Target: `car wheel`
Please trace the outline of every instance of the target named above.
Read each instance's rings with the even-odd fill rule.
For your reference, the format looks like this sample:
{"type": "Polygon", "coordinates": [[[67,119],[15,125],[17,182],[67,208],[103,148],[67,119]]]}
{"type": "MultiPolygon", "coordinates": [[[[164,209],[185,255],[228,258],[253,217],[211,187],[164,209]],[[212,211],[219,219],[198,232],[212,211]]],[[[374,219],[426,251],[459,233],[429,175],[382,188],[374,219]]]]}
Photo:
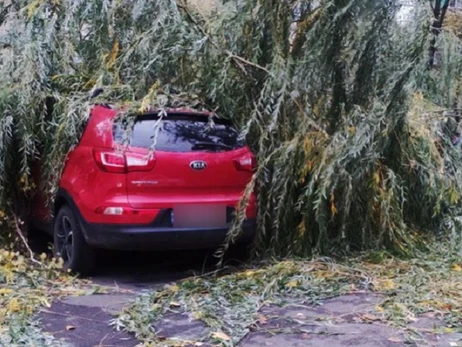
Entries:
{"type": "Polygon", "coordinates": [[[53,233],[54,241],[54,250],[55,256],[63,259],[64,263],[64,269],[83,275],[87,275],[91,273],[95,266],[95,250],[86,243],[81,226],[71,209],[67,206],[62,206],[55,217],[53,233]]]}

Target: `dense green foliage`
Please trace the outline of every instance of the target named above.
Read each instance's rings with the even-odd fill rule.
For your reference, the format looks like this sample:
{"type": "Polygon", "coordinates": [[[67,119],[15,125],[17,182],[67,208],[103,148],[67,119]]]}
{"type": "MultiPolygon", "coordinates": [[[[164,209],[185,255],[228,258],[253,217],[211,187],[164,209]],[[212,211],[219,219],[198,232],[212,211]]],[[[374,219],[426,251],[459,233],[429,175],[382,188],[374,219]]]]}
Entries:
{"type": "MultiPolygon", "coordinates": [[[[397,20],[401,5],[395,1],[326,0],[315,6],[308,0],[295,3],[273,0],[228,0],[212,14],[205,14],[182,1],[151,0],[24,0],[0,5],[0,20],[8,17],[9,29],[0,39],[4,46],[0,56],[0,177],[1,181],[0,202],[8,212],[25,218],[30,197],[31,163],[40,154],[44,167],[43,187],[51,196],[68,150],[75,144],[92,102],[106,102],[127,107],[127,112],[155,107],[186,105],[211,109],[241,126],[245,137],[257,155],[260,165],[242,201],[243,206],[253,188],[259,193],[259,229],[255,245],[255,255],[306,255],[315,250],[329,253],[332,249],[387,248],[404,252],[412,249],[419,241],[422,232],[438,230],[444,223],[455,230],[460,210],[460,154],[449,141],[454,121],[444,110],[460,106],[459,80],[462,68],[461,41],[449,30],[438,31],[436,69],[428,69],[428,56],[434,32],[430,30],[433,14],[427,2],[415,1],[406,24],[397,20]],[[91,91],[101,87],[105,90],[96,100],[89,97],[91,91]]],[[[239,233],[243,213],[242,208],[228,237],[230,243],[239,233]]]]}

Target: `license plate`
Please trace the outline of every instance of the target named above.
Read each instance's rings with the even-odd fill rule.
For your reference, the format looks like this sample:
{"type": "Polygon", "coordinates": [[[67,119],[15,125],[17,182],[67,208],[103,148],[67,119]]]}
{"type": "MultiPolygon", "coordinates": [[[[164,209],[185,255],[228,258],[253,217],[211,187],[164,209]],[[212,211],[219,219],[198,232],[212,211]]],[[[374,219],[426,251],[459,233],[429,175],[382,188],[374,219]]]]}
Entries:
{"type": "Polygon", "coordinates": [[[222,205],[212,205],[206,204],[204,205],[180,205],[174,206],[172,213],[172,223],[175,228],[205,228],[222,227],[226,226],[226,206],[222,205]]]}

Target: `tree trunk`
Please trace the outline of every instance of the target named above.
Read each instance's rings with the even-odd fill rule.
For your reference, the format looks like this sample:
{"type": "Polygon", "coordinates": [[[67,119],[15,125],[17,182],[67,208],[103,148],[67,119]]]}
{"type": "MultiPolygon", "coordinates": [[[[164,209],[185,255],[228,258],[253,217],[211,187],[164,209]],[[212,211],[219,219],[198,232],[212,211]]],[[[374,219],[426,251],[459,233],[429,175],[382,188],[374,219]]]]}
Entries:
{"type": "Polygon", "coordinates": [[[436,45],[438,36],[442,28],[443,24],[449,5],[449,0],[435,0],[435,6],[433,7],[434,19],[431,30],[433,35],[433,37],[430,43],[429,62],[429,68],[431,69],[435,67],[435,59],[437,50],[436,45]],[[444,1],[443,6],[440,5],[444,1]]]}

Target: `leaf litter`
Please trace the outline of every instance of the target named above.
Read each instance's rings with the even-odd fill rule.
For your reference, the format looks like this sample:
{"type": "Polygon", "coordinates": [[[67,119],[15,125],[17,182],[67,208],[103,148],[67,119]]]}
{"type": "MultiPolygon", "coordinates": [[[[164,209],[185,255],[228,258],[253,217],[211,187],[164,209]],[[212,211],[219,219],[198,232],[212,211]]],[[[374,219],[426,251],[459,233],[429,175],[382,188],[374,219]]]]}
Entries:
{"type": "MultiPolygon", "coordinates": [[[[255,327],[268,325],[274,317],[259,312],[264,305],[317,305],[325,299],[345,294],[369,292],[378,294],[382,297],[382,301],[357,317],[361,322],[373,324],[385,324],[405,329],[413,333],[453,333],[462,331],[462,273],[459,268],[462,259],[445,243],[434,243],[425,251],[410,259],[397,258],[385,252],[369,253],[342,259],[321,258],[310,260],[291,260],[262,264],[232,272],[221,271],[212,276],[192,277],[139,297],[112,322],[115,327],[135,333],[145,346],[201,346],[208,342],[220,346],[234,346],[255,327]],[[210,332],[196,341],[158,336],[155,326],[169,312],[181,312],[193,319],[202,321],[210,328],[210,332]],[[442,320],[443,326],[430,330],[426,329],[409,328],[409,324],[415,321],[419,316],[442,320]]],[[[45,346],[62,345],[41,330],[33,318],[39,307],[50,307],[52,300],[65,296],[90,294],[101,289],[62,272],[62,261],[42,258],[44,266],[40,267],[32,264],[18,253],[0,250],[0,345],[11,346],[45,346]]],[[[301,312],[296,318],[302,320],[306,318],[301,312]]],[[[400,339],[390,338],[391,343],[400,339]]]]}
{"type": "MultiPolygon", "coordinates": [[[[368,292],[379,295],[381,302],[355,318],[361,322],[371,324],[383,324],[398,328],[413,336],[420,336],[424,333],[449,333],[462,332],[462,273],[456,265],[461,262],[461,257],[445,242],[432,242],[425,252],[418,253],[414,258],[406,259],[395,257],[387,252],[364,253],[356,256],[340,259],[321,258],[309,260],[288,260],[264,264],[231,272],[225,270],[210,276],[192,277],[140,296],[130,305],[126,307],[112,323],[117,329],[123,329],[135,333],[145,346],[190,346],[207,342],[219,346],[236,346],[254,327],[268,324],[270,318],[259,312],[264,305],[318,305],[325,299],[342,295],[368,292]],[[172,312],[172,301],[176,312],[180,311],[191,319],[202,321],[210,328],[209,332],[195,341],[185,340],[173,337],[158,338],[156,326],[167,314],[172,312]],[[443,327],[430,329],[413,328],[410,324],[422,316],[440,320],[443,327]]],[[[391,342],[397,342],[399,338],[391,338],[391,342]]]]}
{"type": "MultiPolygon", "coordinates": [[[[100,288],[92,285],[87,281],[80,280],[62,271],[62,260],[48,259],[46,253],[40,256],[42,266],[38,266],[18,253],[0,249],[0,346],[14,347],[19,346],[31,346],[36,347],[47,346],[62,346],[62,342],[54,340],[52,336],[42,331],[38,323],[34,320],[34,316],[41,307],[50,308],[52,300],[72,295],[73,296],[86,295],[98,292],[100,288]]],[[[66,326],[66,331],[75,330],[74,326],[66,326]]]]}

